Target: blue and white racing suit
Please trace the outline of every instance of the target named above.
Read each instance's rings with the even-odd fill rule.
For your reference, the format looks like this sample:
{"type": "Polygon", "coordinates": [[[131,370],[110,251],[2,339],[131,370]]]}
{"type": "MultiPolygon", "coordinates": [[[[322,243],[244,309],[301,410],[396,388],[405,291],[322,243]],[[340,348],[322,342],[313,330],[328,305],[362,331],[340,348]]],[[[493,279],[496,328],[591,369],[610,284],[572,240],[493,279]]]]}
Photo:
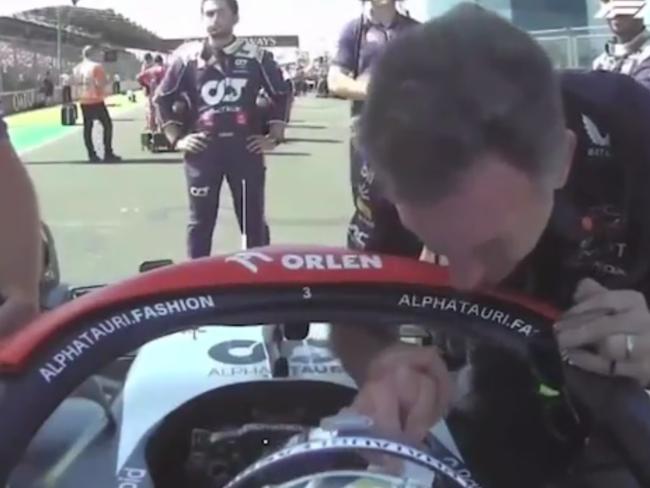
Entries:
{"type": "Polygon", "coordinates": [[[268,244],[269,238],[265,218],[265,171],[264,156],[250,152],[247,148],[248,137],[262,134],[262,116],[256,104],[257,95],[262,88],[274,102],[273,121],[286,122],[289,95],[280,70],[268,52],[245,40],[236,39],[216,56],[205,42],[191,42],[178,49],[154,99],[154,104],[164,128],[171,124],[182,125],[186,133],[201,132],[207,134],[210,140],[207,150],[194,154],[186,154],[185,163],[191,214],[188,229],[188,253],[191,259],[210,255],[213,234],[218,213],[220,191],[224,177],[229,184],[233,197],[233,202],[240,227],[247,234],[249,248],[268,244]],[[174,105],[182,101],[186,107],[184,115],[180,117],[174,105]],[[246,185],[246,195],[244,203],[244,181],[246,185]]]}

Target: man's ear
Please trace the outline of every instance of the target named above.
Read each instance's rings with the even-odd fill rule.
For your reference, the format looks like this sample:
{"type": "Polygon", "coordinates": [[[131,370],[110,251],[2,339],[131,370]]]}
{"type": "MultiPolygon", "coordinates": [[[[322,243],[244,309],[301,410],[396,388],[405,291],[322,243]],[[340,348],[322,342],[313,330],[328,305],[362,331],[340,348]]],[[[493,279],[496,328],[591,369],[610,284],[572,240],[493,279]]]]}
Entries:
{"type": "Polygon", "coordinates": [[[557,176],[557,180],[555,182],[555,189],[559,189],[565,186],[567,182],[573,165],[577,143],[577,136],[572,130],[567,128],[565,131],[565,144],[564,142],[565,150],[561,156],[562,160],[562,163],[557,176]]]}
{"type": "Polygon", "coordinates": [[[239,19],[239,14],[236,14],[234,17],[234,25],[236,25],[239,23],[240,17],[239,19]]]}

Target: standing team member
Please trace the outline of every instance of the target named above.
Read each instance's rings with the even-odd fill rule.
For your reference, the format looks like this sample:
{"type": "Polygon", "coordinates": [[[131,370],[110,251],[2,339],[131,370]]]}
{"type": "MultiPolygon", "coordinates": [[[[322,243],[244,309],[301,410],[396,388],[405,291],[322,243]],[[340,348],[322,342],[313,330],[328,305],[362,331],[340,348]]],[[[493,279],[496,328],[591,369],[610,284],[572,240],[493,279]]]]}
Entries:
{"type": "Polygon", "coordinates": [[[41,273],[42,253],[39,212],[34,188],[25,168],[14,151],[9,140],[5,123],[0,108],[0,339],[17,328],[28,322],[39,312],[39,284],[41,273]]]}
{"type": "Polygon", "coordinates": [[[288,93],[279,68],[268,53],[252,43],[235,38],[233,30],[239,19],[239,6],[237,0],[202,0],[201,11],[208,37],[205,41],[189,43],[178,49],[154,100],[165,132],[171,144],[184,153],[190,205],[190,222],[188,228],[188,253],[191,258],[207,256],[211,253],[212,238],[218,212],[220,190],[224,176],[228,182],[240,227],[247,237],[249,247],[268,244],[269,238],[265,222],[265,174],[264,151],[271,150],[283,139],[286,122],[288,93]],[[274,102],[274,113],[271,119],[268,135],[262,135],[262,121],[256,102],[260,87],[264,89],[274,102]],[[183,117],[177,110],[180,106],[188,107],[183,117]]]}
{"type": "MultiPolygon", "coordinates": [[[[327,81],[329,91],[336,96],[353,101],[351,112],[354,127],[356,119],[360,115],[366,95],[372,66],[390,40],[418,24],[415,20],[399,13],[396,6],[397,0],[370,0],[371,6],[369,13],[349,22],[344,28],[339,39],[337,54],[329,70],[327,81]]],[[[368,235],[359,230],[365,223],[373,221],[369,206],[377,204],[381,197],[371,190],[373,177],[357,148],[350,142],[350,179],[354,203],[356,210],[348,232],[348,244],[357,247],[365,242],[368,235]]]]}
{"type": "Polygon", "coordinates": [[[143,71],[153,66],[154,60],[153,54],[151,53],[146,53],[143,59],[143,62],[141,66],[141,71],[143,71]]]}
{"type": "Polygon", "coordinates": [[[92,136],[93,125],[96,119],[102,124],[104,132],[104,162],[114,162],[122,160],[113,153],[112,141],[113,137],[113,126],[111,118],[105,103],[105,93],[107,82],[106,73],[102,65],[92,60],[92,46],[86,46],[82,52],[83,60],[74,70],[75,80],[81,91],[79,99],[83,117],[84,127],[84,141],[90,162],[101,162],[94,147],[92,136]]]}
{"type": "Polygon", "coordinates": [[[42,88],[41,90],[44,97],[44,106],[49,106],[54,96],[54,84],[52,80],[52,76],[50,71],[48,70],[45,75],[42,81],[42,88]]]}
{"type": "MultiPolygon", "coordinates": [[[[142,62],[140,73],[146,72],[149,69],[154,66],[154,58],[152,54],[150,53],[146,53],[143,59],[143,64],[142,62]]],[[[144,93],[146,97],[152,96],[153,94],[149,92],[149,90],[147,86],[143,86],[144,90],[144,93]]]]}
{"type": "Polygon", "coordinates": [[[147,112],[147,130],[153,133],[158,130],[158,125],[156,121],[156,116],[153,104],[153,97],[158,87],[164,78],[166,72],[166,68],[163,57],[160,55],[156,55],[153,65],[141,72],[137,77],[137,81],[145,90],[145,92],[149,94],[147,112]]]}
{"type": "MultiPolygon", "coordinates": [[[[365,249],[372,252],[393,252],[418,258],[422,244],[448,258],[452,285],[466,291],[498,285],[541,299],[566,311],[556,325],[559,345],[572,365],[592,373],[598,387],[606,388],[597,375],[631,378],[643,386],[650,384],[650,316],[646,297],[650,296],[650,240],[648,184],[650,177],[650,95],[644,87],[627,76],[602,72],[565,72],[558,78],[545,51],[528,35],[494,13],[467,3],[395,40],[376,66],[361,124],[360,141],[386,195],[397,207],[387,216],[373,207],[373,218],[400,235],[402,223],[419,238],[403,240],[398,251],[389,233],[373,238],[365,249]]],[[[472,397],[466,407],[475,417],[455,412],[460,435],[452,430],[466,461],[485,486],[503,487],[574,486],[640,486],[620,481],[629,478],[620,464],[603,461],[598,475],[603,483],[548,483],[555,475],[564,475],[562,451],[543,443],[549,436],[540,406],[539,384],[528,374],[521,376],[522,364],[497,345],[470,347],[472,397]],[[509,442],[515,449],[489,449],[509,442]]],[[[334,327],[333,343],[345,366],[362,384],[354,407],[371,416],[383,430],[418,441],[447,410],[450,399],[448,372],[435,347],[402,345],[394,335],[378,333],[377,327],[334,327]]],[[[598,435],[591,435],[588,450],[599,451],[598,435]]],[[[570,378],[584,378],[578,369],[569,367],[570,378]]]]}
{"type": "Polygon", "coordinates": [[[116,95],[121,94],[121,77],[119,73],[115,73],[113,77],[113,94],[116,95]]]}
{"type": "Polygon", "coordinates": [[[67,73],[63,72],[60,77],[60,81],[62,88],[62,101],[64,105],[69,104],[73,102],[72,89],[72,83],[71,76],[67,73]]]}
{"type": "MultiPolygon", "coordinates": [[[[610,71],[629,75],[650,90],[650,34],[647,29],[643,18],[637,18],[633,15],[617,15],[606,20],[615,38],[605,44],[605,51],[593,61],[593,69],[610,71]]],[[[600,0],[604,8],[611,0],[600,0]]]]}

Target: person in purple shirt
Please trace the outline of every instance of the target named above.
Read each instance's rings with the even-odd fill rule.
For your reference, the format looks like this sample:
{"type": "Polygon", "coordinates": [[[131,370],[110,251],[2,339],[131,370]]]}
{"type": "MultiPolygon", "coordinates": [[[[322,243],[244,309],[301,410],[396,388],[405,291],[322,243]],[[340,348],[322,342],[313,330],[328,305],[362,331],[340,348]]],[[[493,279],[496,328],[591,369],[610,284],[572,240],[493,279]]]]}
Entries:
{"type": "MultiPolygon", "coordinates": [[[[373,64],[379,57],[390,40],[417,25],[418,22],[399,12],[396,5],[398,0],[371,0],[370,11],[349,22],[344,26],[339,39],[337,53],[330,68],[327,80],[330,92],[339,97],[352,101],[353,133],[355,122],[362,109],[373,64]]],[[[382,198],[374,189],[372,182],[373,178],[372,174],[352,140],[350,146],[350,180],[355,211],[348,230],[348,245],[352,247],[362,247],[366,237],[362,230],[365,223],[373,221],[369,208],[381,205],[382,198]]]]}
{"type": "Polygon", "coordinates": [[[153,101],[164,131],[171,144],[184,153],[191,216],[188,228],[188,254],[192,259],[210,255],[213,235],[218,211],[220,191],[224,177],[228,181],[240,227],[247,237],[247,248],[268,244],[270,238],[265,219],[265,176],[264,151],[271,150],[283,140],[288,113],[289,92],[280,70],[270,54],[252,43],[236,38],[232,32],[238,20],[239,8],[237,0],[202,0],[201,11],[208,36],[207,40],[185,44],[177,50],[153,101]],[[267,135],[263,133],[263,115],[256,103],[260,90],[264,90],[274,102],[267,135]]]}
{"type": "Polygon", "coordinates": [[[0,339],[29,321],[38,312],[40,275],[42,259],[40,223],[37,201],[33,186],[26,170],[16,154],[9,140],[7,129],[0,107],[0,329],[0,339]]]}

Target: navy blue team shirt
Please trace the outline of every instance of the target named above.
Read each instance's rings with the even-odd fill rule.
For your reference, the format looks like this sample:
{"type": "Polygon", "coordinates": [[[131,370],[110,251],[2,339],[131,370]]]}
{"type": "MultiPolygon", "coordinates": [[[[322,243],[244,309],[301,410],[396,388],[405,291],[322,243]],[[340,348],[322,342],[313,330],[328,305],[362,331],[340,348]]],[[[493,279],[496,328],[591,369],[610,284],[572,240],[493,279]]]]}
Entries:
{"type": "MultiPolygon", "coordinates": [[[[542,237],[534,250],[503,285],[527,293],[563,308],[569,306],[578,280],[587,277],[595,278],[606,286],[636,289],[650,298],[650,273],[638,266],[638,255],[650,256],[650,243],[644,235],[650,227],[650,140],[650,91],[628,76],[604,71],[582,72],[566,71],[560,74],[567,126],[577,135],[577,147],[567,185],[557,192],[553,215],[542,237]]],[[[381,207],[356,210],[357,215],[364,210],[364,218],[356,221],[368,238],[351,246],[356,248],[418,258],[422,248],[417,238],[403,227],[394,207],[381,207]]]]}
{"type": "MultiPolygon", "coordinates": [[[[398,35],[419,24],[416,20],[399,13],[389,26],[375,23],[367,16],[362,16],[347,23],[342,30],[338,43],[337,51],[333,64],[351,74],[356,71],[359,76],[365,74],[371,69],[375,62],[379,58],[388,42],[398,35]],[[361,43],[359,46],[359,37],[361,33],[361,43]]],[[[353,102],[352,107],[353,115],[359,114],[364,102],[353,102]]]]}

